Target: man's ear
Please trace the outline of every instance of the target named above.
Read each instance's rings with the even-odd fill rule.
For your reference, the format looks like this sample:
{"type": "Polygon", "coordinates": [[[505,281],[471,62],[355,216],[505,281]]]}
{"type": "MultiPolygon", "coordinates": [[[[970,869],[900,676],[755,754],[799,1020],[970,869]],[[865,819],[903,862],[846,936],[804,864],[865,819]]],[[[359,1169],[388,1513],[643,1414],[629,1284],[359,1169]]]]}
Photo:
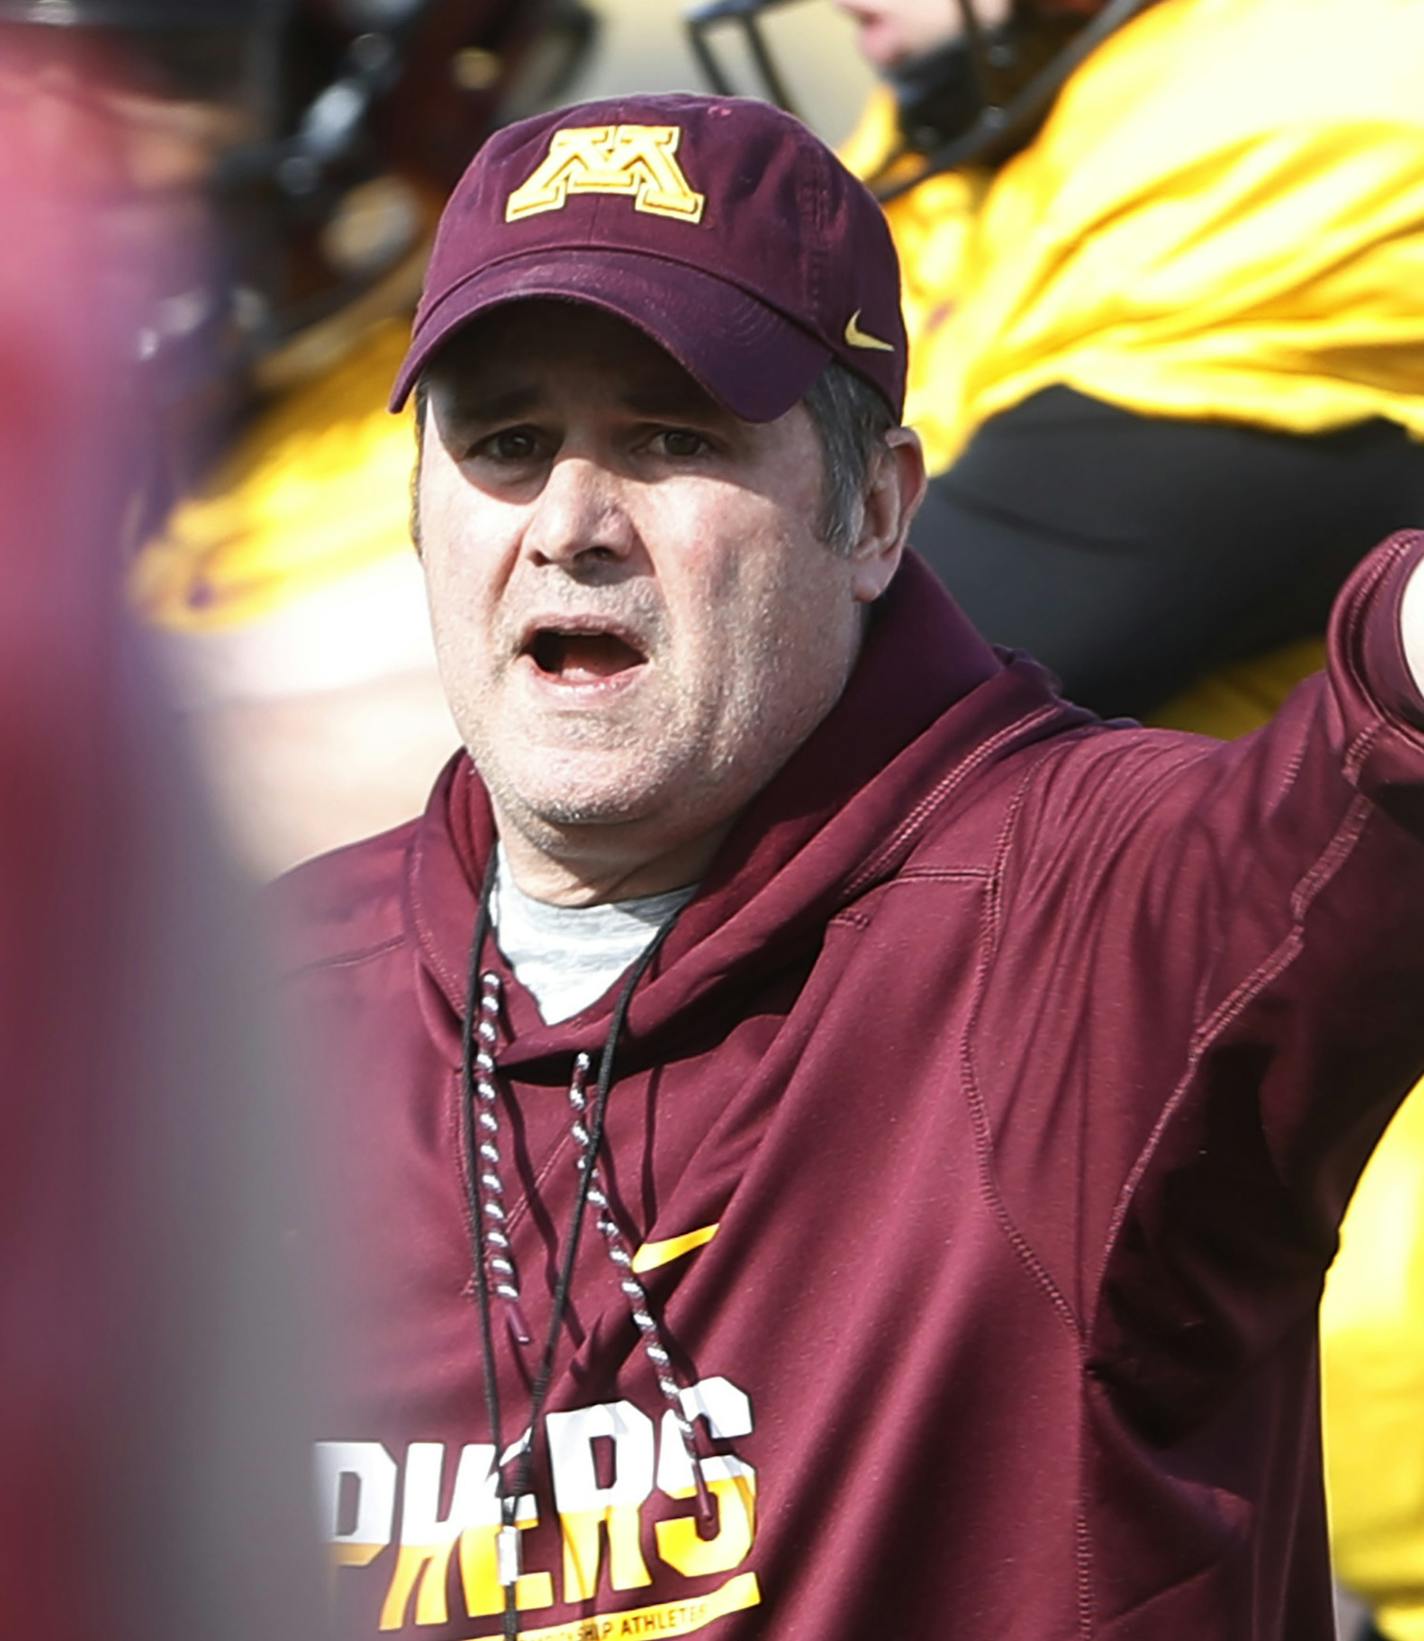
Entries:
{"type": "Polygon", "coordinates": [[[925,496],[926,484],[924,457],[918,434],[907,427],[890,429],[872,461],[860,534],[851,552],[853,597],[859,602],[872,603],[884,593],[900,564],[911,521],[925,496]]]}

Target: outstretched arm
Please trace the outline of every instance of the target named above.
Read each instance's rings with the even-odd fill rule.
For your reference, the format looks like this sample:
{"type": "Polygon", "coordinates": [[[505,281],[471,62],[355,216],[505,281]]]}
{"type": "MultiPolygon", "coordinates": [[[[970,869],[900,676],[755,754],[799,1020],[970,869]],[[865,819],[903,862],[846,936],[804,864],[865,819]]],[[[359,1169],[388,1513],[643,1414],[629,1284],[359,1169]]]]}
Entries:
{"type": "Polygon", "coordinates": [[[1256,1281],[1252,1304],[1215,1324],[1254,1336],[1222,1349],[1250,1351],[1313,1304],[1346,1200],[1366,1156],[1424,1061],[1424,698],[1417,659],[1424,645],[1424,534],[1400,535],[1366,559],[1341,593],[1331,626],[1329,671],[1306,681],[1266,727],[1233,743],[1124,726],[1083,733],[1026,776],[1003,855],[998,926],[1014,933],[993,952],[981,1033],[994,1050],[979,1071],[996,1118],[996,1167],[1022,1209],[1022,1229],[1052,1264],[1081,1262],[1061,1276],[1091,1304],[1110,1256],[1141,1265],[1132,1292],[1161,1304],[1163,1335],[1201,1317],[1202,1294],[1218,1282],[1256,1281]],[[1014,1120],[1019,1105],[1053,1104],[1065,1175],[1077,1182],[1085,1234],[1076,1255],[1054,1247],[1052,1206],[1033,1197],[1035,1125],[1014,1120]]]}

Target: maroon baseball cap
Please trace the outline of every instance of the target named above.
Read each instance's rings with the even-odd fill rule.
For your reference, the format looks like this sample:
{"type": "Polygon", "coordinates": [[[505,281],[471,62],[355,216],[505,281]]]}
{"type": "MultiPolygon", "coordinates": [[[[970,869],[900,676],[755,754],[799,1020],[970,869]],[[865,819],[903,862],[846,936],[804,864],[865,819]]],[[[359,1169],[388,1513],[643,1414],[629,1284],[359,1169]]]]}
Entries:
{"type": "Polygon", "coordinates": [[[678,95],[613,98],[541,114],[498,131],[482,147],[451,196],[440,221],[410,344],[393,389],[391,409],[401,408],[418,376],[456,332],[478,316],[515,301],[535,298],[573,300],[609,312],[649,335],[725,407],[749,422],[771,421],[797,404],[833,357],[875,385],[898,417],[903,406],[907,345],[900,309],[898,262],[883,214],[873,196],[800,121],[759,100],[678,95]]]}

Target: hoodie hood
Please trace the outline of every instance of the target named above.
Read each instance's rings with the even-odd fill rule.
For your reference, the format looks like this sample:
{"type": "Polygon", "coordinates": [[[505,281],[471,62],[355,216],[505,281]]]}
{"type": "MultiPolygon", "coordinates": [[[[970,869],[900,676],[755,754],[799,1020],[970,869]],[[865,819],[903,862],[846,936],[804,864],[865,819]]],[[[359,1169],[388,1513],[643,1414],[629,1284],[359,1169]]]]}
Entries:
{"type": "MultiPolygon", "coordinates": [[[[859,660],[839,702],[737,820],[633,1002],[619,1059],[631,1065],[658,1055],[657,1038],[687,1008],[783,963],[808,940],[819,938],[829,916],[896,871],[964,773],[1084,714],[1056,699],[1045,671],[1025,658],[999,654],[984,641],[925,566],[912,553],[873,616],[859,660]]],[[[433,994],[427,998],[427,1019],[455,1064],[478,896],[495,838],[489,798],[470,759],[462,752],[446,767],[417,828],[408,859],[406,922],[433,994]]],[[[610,997],[552,1027],[517,1005],[517,990],[511,1000],[517,1039],[500,1056],[506,1067],[600,1046],[610,1011],[610,997]]]]}

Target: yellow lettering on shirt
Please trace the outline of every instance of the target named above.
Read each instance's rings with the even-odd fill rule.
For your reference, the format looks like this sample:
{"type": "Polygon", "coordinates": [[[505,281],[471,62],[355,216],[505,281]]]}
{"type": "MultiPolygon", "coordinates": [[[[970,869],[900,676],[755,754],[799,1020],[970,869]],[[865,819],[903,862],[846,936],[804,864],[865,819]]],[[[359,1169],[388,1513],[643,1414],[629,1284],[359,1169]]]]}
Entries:
{"type": "Polygon", "coordinates": [[[641,1514],[637,1505],[609,1506],[599,1510],[560,1513],[563,1538],[564,1600],[568,1602],[588,1600],[596,1595],[599,1569],[601,1532],[606,1527],[609,1553],[609,1582],[615,1590],[645,1587],[653,1581],[640,1548],[641,1514]]]}

